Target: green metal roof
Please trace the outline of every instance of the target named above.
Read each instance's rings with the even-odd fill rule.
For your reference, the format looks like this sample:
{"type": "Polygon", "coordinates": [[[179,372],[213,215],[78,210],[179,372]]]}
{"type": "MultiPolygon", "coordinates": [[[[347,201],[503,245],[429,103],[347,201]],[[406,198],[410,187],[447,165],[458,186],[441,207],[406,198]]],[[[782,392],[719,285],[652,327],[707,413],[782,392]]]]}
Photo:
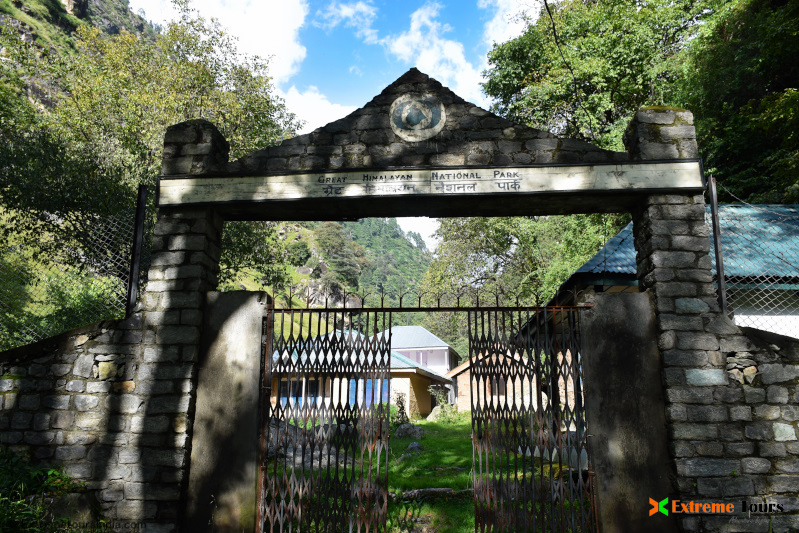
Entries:
{"type": "MultiPolygon", "coordinates": [[[[719,217],[725,278],[758,278],[767,277],[789,280],[787,288],[799,288],[793,278],[799,278],[799,205],[765,205],[728,204],[719,206],[719,217]]],[[[636,253],[633,241],[632,222],[614,237],[596,254],[576,271],[574,275],[599,274],[610,280],[619,275],[636,275],[636,253]]],[[[711,231],[710,242],[714,273],[715,265],[711,231]]]]}

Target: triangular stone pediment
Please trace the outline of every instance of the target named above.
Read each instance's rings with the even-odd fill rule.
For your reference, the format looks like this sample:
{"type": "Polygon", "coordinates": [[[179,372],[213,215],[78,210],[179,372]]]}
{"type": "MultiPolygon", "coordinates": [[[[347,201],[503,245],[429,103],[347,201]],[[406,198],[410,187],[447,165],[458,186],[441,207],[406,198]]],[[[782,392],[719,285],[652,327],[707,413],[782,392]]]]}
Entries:
{"type": "MultiPolygon", "coordinates": [[[[579,212],[628,211],[640,203],[641,195],[667,191],[698,192],[704,188],[699,160],[679,159],[674,139],[656,139],[654,147],[666,149],[668,160],[648,161],[624,153],[605,150],[584,141],[558,138],[547,132],[514,123],[471,104],[417,69],[411,69],[361,108],[308,134],[295,137],[228,163],[228,144],[208,121],[191,121],[170,127],[165,136],[164,161],[158,187],[158,206],[165,207],[196,205],[212,206],[229,219],[320,220],[377,216],[493,216],[561,214],[579,212]]],[[[655,135],[661,136],[663,117],[645,117],[641,120],[655,124],[655,135]]],[[[648,142],[648,129],[641,127],[642,147],[648,142]]]]}
{"type": "Polygon", "coordinates": [[[259,150],[227,165],[226,172],[247,175],[283,172],[369,168],[493,166],[594,163],[628,161],[627,153],[604,150],[584,141],[559,138],[547,132],[514,123],[466,101],[436,80],[412,67],[363,107],[310,133],[283,141],[280,145],[259,150]]]}

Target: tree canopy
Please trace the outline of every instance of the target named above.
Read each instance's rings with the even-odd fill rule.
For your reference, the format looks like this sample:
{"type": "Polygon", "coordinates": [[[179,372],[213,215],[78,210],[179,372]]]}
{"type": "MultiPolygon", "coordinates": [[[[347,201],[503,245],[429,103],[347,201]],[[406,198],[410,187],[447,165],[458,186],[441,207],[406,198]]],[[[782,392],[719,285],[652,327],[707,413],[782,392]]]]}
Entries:
{"type": "MultiPolygon", "coordinates": [[[[78,26],[74,38],[75,52],[43,48],[24,42],[11,27],[4,28],[0,47],[7,49],[10,60],[1,62],[0,101],[0,191],[7,231],[36,235],[45,232],[59,233],[64,219],[114,212],[133,206],[138,184],[153,184],[160,168],[164,132],[169,125],[193,118],[205,118],[215,123],[231,144],[233,158],[274,143],[294,134],[297,123],[274,92],[266,60],[239,54],[234,40],[213,20],[204,19],[183,0],[178,0],[179,18],[167,25],[155,39],[125,32],[110,36],[89,25],[78,26]]],[[[274,239],[274,225],[260,224],[248,229],[225,231],[225,254],[236,253],[240,256],[223,258],[223,265],[258,266],[280,260],[273,247],[246,245],[274,239]],[[256,231],[262,238],[244,238],[243,231],[256,231]]]]}
{"type": "Polygon", "coordinates": [[[635,111],[646,105],[668,105],[688,108],[694,113],[700,149],[707,169],[732,194],[721,194],[724,200],[740,199],[756,202],[799,202],[799,92],[799,64],[795,59],[799,50],[799,1],[790,0],[564,0],[545,5],[520,37],[495,46],[489,54],[488,81],[483,85],[487,94],[497,100],[493,110],[508,117],[564,136],[584,138],[609,149],[622,150],[621,135],[635,111]]]}
{"type": "Polygon", "coordinates": [[[643,106],[667,103],[670,85],[679,77],[679,66],[676,59],[697,31],[702,21],[713,12],[714,0],[564,0],[542,8],[535,21],[529,20],[522,36],[497,45],[489,54],[488,80],[483,86],[487,94],[497,100],[493,110],[512,119],[568,137],[588,139],[603,147],[622,150],[621,136],[633,113],[643,106]]]}

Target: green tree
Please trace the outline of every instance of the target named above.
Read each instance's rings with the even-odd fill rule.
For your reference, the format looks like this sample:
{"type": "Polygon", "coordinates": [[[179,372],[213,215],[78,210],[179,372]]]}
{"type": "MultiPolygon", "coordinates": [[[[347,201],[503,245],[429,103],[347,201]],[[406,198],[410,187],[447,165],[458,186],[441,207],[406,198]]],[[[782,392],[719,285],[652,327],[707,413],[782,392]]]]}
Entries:
{"type": "Polygon", "coordinates": [[[488,80],[484,85],[485,92],[496,99],[494,110],[512,119],[565,136],[585,138],[603,147],[622,150],[621,134],[636,110],[646,105],[673,105],[690,109],[694,113],[700,149],[708,172],[714,174],[731,195],[722,190],[722,200],[741,199],[754,202],[799,202],[799,64],[795,59],[799,50],[799,2],[792,0],[565,0],[551,3],[552,21],[544,7],[521,36],[494,47],[489,56],[488,80]],[[553,22],[559,39],[556,44],[553,22]]]}
{"type": "Polygon", "coordinates": [[[564,136],[591,140],[603,147],[622,150],[621,136],[634,112],[644,105],[669,103],[670,88],[679,78],[680,54],[698,30],[701,21],[710,16],[718,0],[564,0],[549,3],[552,21],[544,7],[521,36],[495,46],[489,54],[488,80],[483,86],[487,94],[496,99],[495,111],[514,120],[564,136]],[[553,31],[553,20],[557,33],[557,43],[553,31]]]}
{"type": "MultiPolygon", "coordinates": [[[[458,218],[443,219],[436,235],[441,239],[431,266],[426,272],[421,285],[430,303],[454,304],[459,296],[462,304],[476,303],[478,295],[482,304],[514,305],[517,301],[524,305],[544,305],[552,298],[559,287],[571,274],[598,251],[630,218],[626,215],[591,214],[583,215],[536,217],[458,218]]],[[[466,323],[463,313],[435,313],[427,316],[425,326],[453,346],[465,358],[468,348],[466,337],[466,323]]]]}
{"type": "MultiPolygon", "coordinates": [[[[693,111],[697,119],[698,140],[706,162],[706,171],[711,173],[738,198],[753,202],[799,202],[799,61],[799,2],[779,0],[739,0],[727,2],[701,29],[700,35],[691,43],[677,95],[679,102],[693,111]]],[[[721,190],[722,198],[731,201],[735,199],[721,190]]]]}
{"type": "MultiPolygon", "coordinates": [[[[67,219],[84,218],[132,207],[138,184],[153,184],[160,168],[164,132],[169,125],[191,118],[203,117],[215,123],[230,142],[233,158],[277,142],[294,133],[297,123],[274,92],[266,60],[239,54],[235,42],[216,21],[203,19],[185,0],[175,0],[180,15],[153,40],[125,32],[110,37],[87,25],[79,26],[74,37],[75,53],[60,53],[56,49],[44,50],[22,41],[17,33],[5,27],[0,48],[7,50],[9,61],[0,62],[3,77],[0,86],[0,190],[3,214],[9,222],[3,230],[33,237],[40,235],[62,235],[62,240],[74,238],[73,227],[62,223],[67,219]]],[[[223,266],[272,265],[278,256],[263,244],[274,241],[274,225],[228,224],[225,239],[223,266]],[[243,239],[242,231],[254,233],[243,239]]],[[[276,270],[265,269],[264,276],[276,270]]]]}
{"type": "Polygon", "coordinates": [[[326,261],[331,270],[326,273],[327,277],[323,277],[326,288],[332,289],[336,282],[342,283],[347,288],[351,290],[358,288],[358,279],[363,267],[368,263],[363,248],[352,240],[342,225],[335,222],[325,222],[314,231],[315,241],[321,255],[326,261]]]}

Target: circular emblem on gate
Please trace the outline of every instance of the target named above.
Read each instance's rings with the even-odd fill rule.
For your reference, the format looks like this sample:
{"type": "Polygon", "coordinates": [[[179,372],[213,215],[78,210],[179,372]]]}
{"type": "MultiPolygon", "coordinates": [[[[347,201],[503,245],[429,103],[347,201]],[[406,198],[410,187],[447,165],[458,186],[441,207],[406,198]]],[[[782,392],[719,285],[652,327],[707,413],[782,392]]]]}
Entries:
{"type": "Polygon", "coordinates": [[[408,93],[397,98],[390,107],[390,122],[392,130],[401,138],[407,141],[416,142],[428,139],[439,133],[443,128],[446,121],[446,114],[444,106],[437,96],[429,94],[408,93]]]}

